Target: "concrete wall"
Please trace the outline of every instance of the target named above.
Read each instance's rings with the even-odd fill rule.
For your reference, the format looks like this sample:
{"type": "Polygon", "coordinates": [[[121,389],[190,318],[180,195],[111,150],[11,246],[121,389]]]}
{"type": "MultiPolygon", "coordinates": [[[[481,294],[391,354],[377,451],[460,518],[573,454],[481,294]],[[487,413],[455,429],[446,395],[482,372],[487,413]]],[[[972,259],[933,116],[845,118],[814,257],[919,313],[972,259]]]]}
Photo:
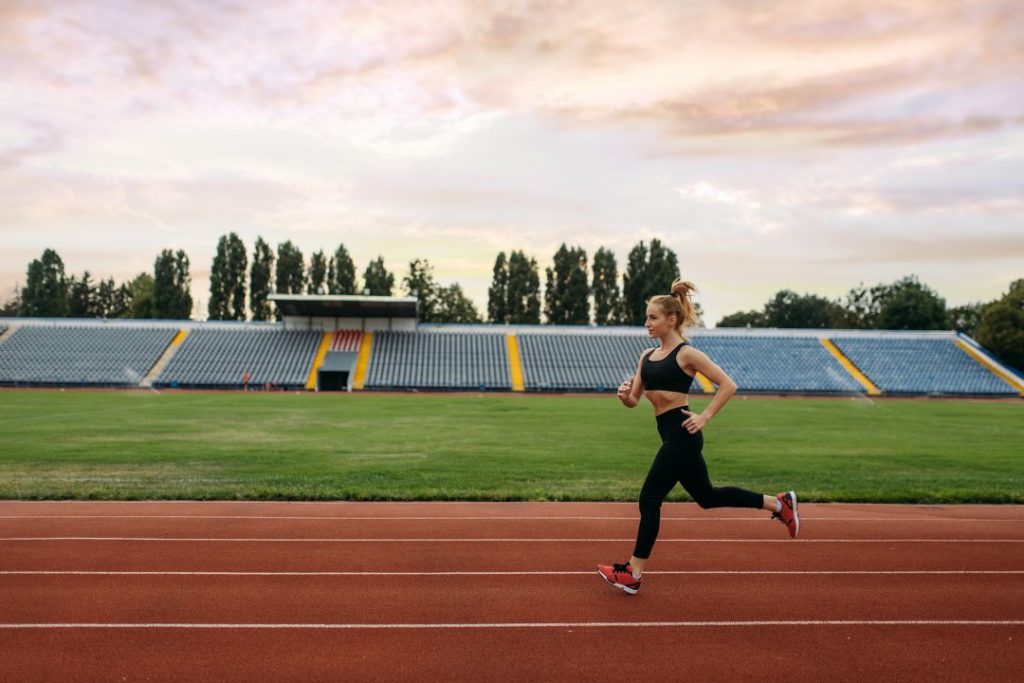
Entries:
{"type": "Polygon", "coordinates": [[[383,330],[391,330],[412,331],[416,330],[416,320],[411,318],[357,318],[284,316],[284,329],[295,330],[305,330],[309,329],[321,331],[348,330],[374,331],[383,330]]]}

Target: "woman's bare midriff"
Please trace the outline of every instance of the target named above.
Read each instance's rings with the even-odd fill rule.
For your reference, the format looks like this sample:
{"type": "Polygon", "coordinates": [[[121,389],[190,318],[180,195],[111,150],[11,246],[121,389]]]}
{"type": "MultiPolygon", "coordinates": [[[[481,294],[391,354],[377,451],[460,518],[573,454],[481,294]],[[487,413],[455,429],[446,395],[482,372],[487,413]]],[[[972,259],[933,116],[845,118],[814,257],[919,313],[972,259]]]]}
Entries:
{"type": "Polygon", "coordinates": [[[688,395],[678,392],[659,390],[646,390],[645,394],[654,407],[654,411],[656,416],[671,410],[688,405],[688,395]]]}

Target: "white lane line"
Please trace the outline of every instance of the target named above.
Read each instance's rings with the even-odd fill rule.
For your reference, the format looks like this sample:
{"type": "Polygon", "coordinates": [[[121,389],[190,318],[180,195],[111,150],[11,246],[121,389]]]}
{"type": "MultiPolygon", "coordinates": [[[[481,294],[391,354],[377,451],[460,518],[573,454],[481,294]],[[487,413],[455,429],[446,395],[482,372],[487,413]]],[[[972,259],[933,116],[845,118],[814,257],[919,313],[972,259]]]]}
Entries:
{"type": "MultiPolygon", "coordinates": [[[[91,518],[114,519],[244,519],[267,520],[329,520],[384,521],[412,520],[419,521],[444,520],[498,521],[515,521],[534,520],[545,521],[568,520],[580,520],[639,521],[639,515],[627,516],[325,516],[257,515],[137,515],[100,514],[74,515],[0,515],[0,521],[27,519],[82,519],[91,518]]],[[[922,518],[910,517],[888,518],[840,517],[812,517],[801,513],[801,519],[807,521],[844,521],[878,523],[901,522],[957,522],[1016,523],[1024,525],[1024,519],[986,518],[922,518]]],[[[700,522],[709,521],[763,521],[770,518],[769,514],[755,517],[661,517],[661,522],[672,521],[700,522]]]]}
{"type": "MultiPolygon", "coordinates": [[[[636,538],[225,538],[193,537],[54,537],[0,537],[0,542],[77,541],[127,541],[150,542],[239,542],[262,543],[276,542],[293,543],[317,543],[321,542],[344,543],[549,543],[634,542],[636,538]]],[[[658,543],[1024,543],[1024,539],[957,539],[941,538],[931,539],[909,538],[873,539],[790,539],[717,538],[659,538],[658,543]]]]}
{"type": "MultiPolygon", "coordinates": [[[[0,570],[0,575],[54,575],[171,576],[370,576],[378,577],[431,576],[523,576],[544,575],[548,576],[593,575],[595,570],[582,571],[534,570],[484,571],[452,571],[442,572],[420,571],[198,571],[145,571],[39,570],[0,570]]],[[[658,570],[644,573],[654,575],[1017,575],[1024,574],[1024,570],[658,570]]]]}
{"type": "Polygon", "coordinates": [[[0,623],[0,629],[83,629],[94,628],[117,629],[337,629],[360,630],[442,629],[512,629],[535,628],[607,628],[640,627],[680,628],[689,627],[751,627],[786,626],[1024,626],[1024,620],[751,620],[747,621],[729,621],[567,622],[426,623],[0,623]]]}

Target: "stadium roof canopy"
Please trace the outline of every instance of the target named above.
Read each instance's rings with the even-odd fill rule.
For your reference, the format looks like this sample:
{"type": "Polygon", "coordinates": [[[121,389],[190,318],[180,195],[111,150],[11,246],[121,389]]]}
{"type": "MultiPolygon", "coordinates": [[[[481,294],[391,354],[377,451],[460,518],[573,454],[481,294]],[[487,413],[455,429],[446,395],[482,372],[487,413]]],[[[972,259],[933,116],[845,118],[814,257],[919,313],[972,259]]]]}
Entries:
{"type": "Polygon", "coordinates": [[[417,318],[417,297],[374,296],[368,295],[310,295],[272,294],[267,298],[277,305],[283,316],[308,317],[363,318],[417,318]]]}

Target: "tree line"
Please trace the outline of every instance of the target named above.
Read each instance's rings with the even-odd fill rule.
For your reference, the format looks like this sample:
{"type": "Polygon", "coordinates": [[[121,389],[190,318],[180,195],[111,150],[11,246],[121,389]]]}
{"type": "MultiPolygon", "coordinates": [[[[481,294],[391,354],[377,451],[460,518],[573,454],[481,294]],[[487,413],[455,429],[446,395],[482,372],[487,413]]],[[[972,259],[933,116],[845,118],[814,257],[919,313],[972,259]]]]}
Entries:
{"type": "MultiPolygon", "coordinates": [[[[497,254],[488,299],[487,321],[494,323],[541,323],[542,307],[545,322],[553,324],[643,324],[647,297],[668,291],[680,271],[675,253],[655,238],[648,246],[642,241],[631,249],[621,288],[614,253],[602,247],[596,251],[591,269],[585,249],[562,244],[554,255],[552,267],[545,268],[545,285],[542,296],[537,261],[520,250],[497,254]]],[[[211,266],[208,320],[269,320],[277,314],[270,305],[269,294],[358,294],[392,296],[397,280],[379,255],[367,264],[359,284],[354,260],[343,243],[330,256],[322,250],[311,253],[308,263],[301,249],[289,240],[278,244],[275,250],[259,236],[250,255],[236,232],[219,237],[211,266]]],[[[48,249],[27,268],[26,283],[0,311],[4,315],[64,317],[190,319],[193,307],[189,260],[184,251],[163,250],[156,258],[152,273],[142,273],[118,286],[112,278],[95,282],[88,270],[79,277],[67,274],[62,260],[55,250],[48,249]]],[[[440,285],[428,259],[414,259],[400,282],[405,294],[418,298],[419,319],[425,322],[481,323],[484,318],[458,284],[440,285]]]]}
{"type": "Polygon", "coordinates": [[[867,288],[862,282],[844,296],[834,300],[808,293],[800,294],[788,289],[779,291],[765,303],[762,309],[727,315],[718,323],[718,327],[746,327],[911,330],[955,330],[969,335],[1014,368],[1024,368],[1024,278],[1011,282],[1008,292],[993,301],[972,303],[955,307],[947,307],[945,299],[915,276],[911,275],[890,283],[880,283],[867,288]]]}
{"type": "Polygon", "coordinates": [[[63,261],[57,252],[47,248],[39,259],[34,259],[28,266],[25,286],[15,291],[15,296],[0,308],[0,315],[11,316],[91,318],[189,318],[193,305],[190,290],[189,261],[184,251],[163,250],[154,261],[154,274],[141,273],[131,280],[117,285],[112,278],[94,281],[88,269],[80,277],[66,275],[63,261]]]}
{"type": "MultiPolygon", "coordinates": [[[[630,249],[621,278],[614,253],[600,246],[590,261],[584,248],[561,244],[544,270],[543,292],[537,260],[520,249],[498,253],[494,263],[486,313],[487,323],[538,324],[552,324],[643,325],[648,297],[667,292],[680,273],[677,255],[657,238],[646,244],[642,240],[630,249]]],[[[836,300],[784,288],[758,309],[723,316],[717,327],[957,330],[970,335],[1014,367],[1024,367],[1024,278],[1011,283],[1008,293],[995,300],[948,308],[943,298],[913,275],[868,287],[861,283],[836,300]]],[[[269,294],[360,294],[392,296],[396,280],[379,255],[368,263],[358,284],[354,261],[343,243],[328,256],[322,249],[312,253],[307,264],[301,249],[289,240],[278,244],[275,250],[259,236],[250,257],[242,240],[233,232],[220,237],[212,263],[207,311],[209,320],[271,320],[277,314],[270,305],[269,294]]],[[[48,248],[27,269],[25,285],[0,310],[0,315],[67,317],[189,319],[193,308],[188,258],[184,251],[165,249],[155,259],[152,273],[141,273],[119,286],[112,278],[94,281],[90,272],[67,276],[60,255],[48,248]]],[[[432,265],[425,259],[414,259],[400,282],[405,295],[417,297],[421,322],[481,323],[484,319],[458,283],[443,286],[436,280],[432,265]]]]}

